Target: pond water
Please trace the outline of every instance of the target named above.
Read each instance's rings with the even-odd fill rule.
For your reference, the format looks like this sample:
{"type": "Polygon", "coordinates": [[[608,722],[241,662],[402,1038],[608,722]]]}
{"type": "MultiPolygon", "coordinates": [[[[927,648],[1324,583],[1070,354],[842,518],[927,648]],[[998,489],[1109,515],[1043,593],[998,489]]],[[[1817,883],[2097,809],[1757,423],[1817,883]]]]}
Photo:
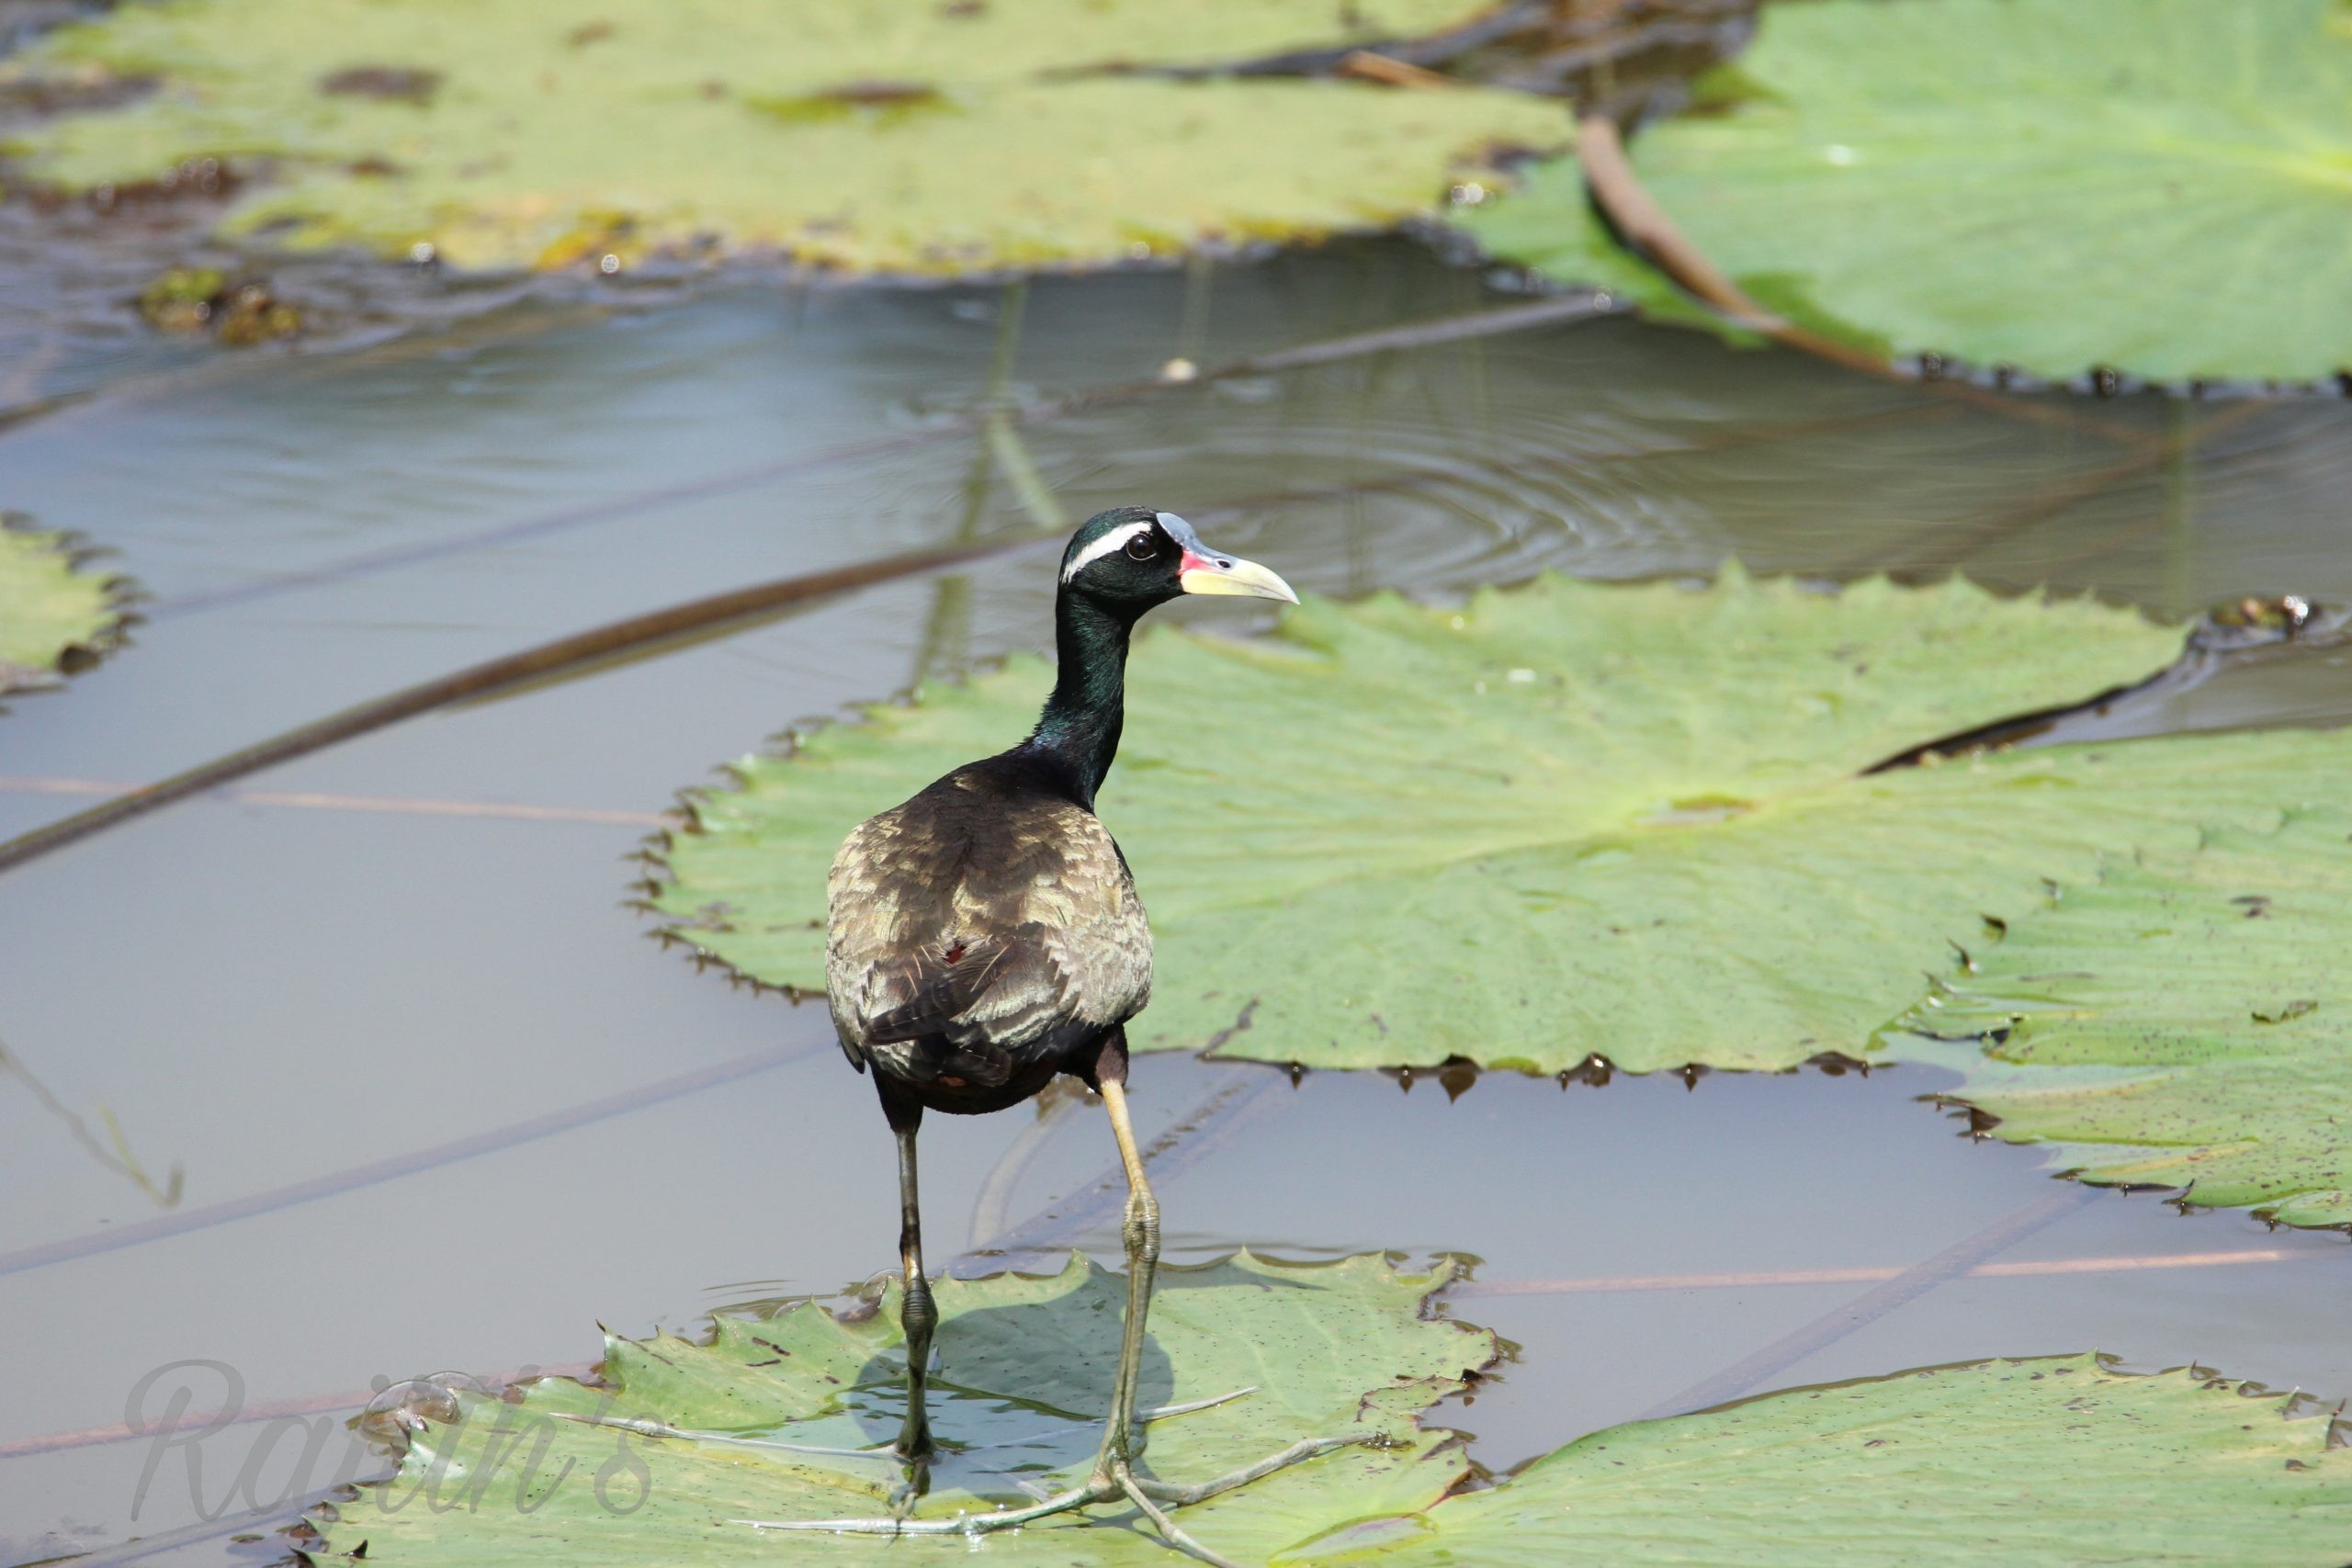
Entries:
{"type": "MultiPolygon", "coordinates": [[[[599,1340],[782,1293],[832,1292],[896,1263],[891,1145],[866,1082],[842,1066],[821,1010],[729,987],[648,940],[628,859],[683,787],[786,725],[1048,638],[1051,558],[1032,547],[849,594],[764,623],[376,732],[0,876],[1,1040],[30,1077],[0,1077],[1,1561],[228,1562],[232,1517],[335,1479],[339,1434],[306,1466],[287,1432],[253,1421],[161,1451],[119,1429],[187,1401],[297,1410],[324,1431],[379,1379],[590,1361],[599,1340]],[[186,1173],[169,1212],[108,1162],[107,1113],[151,1179],[186,1173]]],[[[954,412],[986,396],[1010,296],[995,288],[805,291],[752,283],[664,297],[522,303],[340,355],[195,358],[108,346],[54,372],[95,395],[0,433],[0,503],[111,545],[153,598],[128,652],[0,719],[0,836],[406,682],[664,603],[950,539],[1030,531],[1037,519],[954,412]]],[[[1145,1057],[1134,1090],[1147,1139],[1173,1132],[1161,1186],[1172,1258],[1464,1252],[1481,1260],[1449,1311],[1498,1328],[1518,1349],[1449,1420],[1499,1470],[1594,1427],[1727,1390],[1720,1374],[1820,1324],[1747,1386],[1779,1387],[1979,1356],[2099,1348],[2139,1368],[2194,1361],[2338,1398],[2352,1394],[2352,1246],[2122,1193],[2080,1194],[1920,1101],[1951,1080],[1926,1069],[1579,1083],[1308,1074],[1145,1057]],[[1980,1246],[1893,1304],[1856,1301],[1973,1236],[1980,1246]]],[[[1997,588],[2086,591],[2171,616],[2256,592],[2352,602],[2341,500],[2352,470],[2352,410],[2344,403],[1973,398],[1604,318],[1102,402],[1023,426],[1026,452],[1067,519],[1130,501],[1178,510],[1308,591],[1442,596],[1550,568],[1610,578],[1709,570],[1728,553],[1770,572],[1969,574],[1997,588]]],[[[1509,301],[1408,242],[1251,263],[1030,285],[1005,397],[1024,400],[1509,301]]],[[[1078,1104],[929,1124],[922,1143],[933,1259],[1013,1236],[1030,1268],[1072,1243],[1115,1260],[1101,1114],[1078,1104]]],[[[2352,719],[2352,662],[2322,648],[2241,660],[2206,682],[2079,723],[2074,735],[2352,719]]],[[[1263,622],[1226,603],[1185,618],[1238,635],[1263,622]]]]}

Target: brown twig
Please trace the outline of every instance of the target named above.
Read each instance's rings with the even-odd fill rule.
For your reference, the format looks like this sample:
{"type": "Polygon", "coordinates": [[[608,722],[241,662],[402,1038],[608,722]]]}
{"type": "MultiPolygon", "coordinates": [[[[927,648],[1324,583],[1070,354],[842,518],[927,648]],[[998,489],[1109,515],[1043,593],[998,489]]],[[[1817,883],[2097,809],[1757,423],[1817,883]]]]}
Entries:
{"type": "MultiPolygon", "coordinates": [[[[1893,1265],[1664,1275],[1598,1276],[1569,1279],[1459,1282],[1448,1288],[1450,1299],[1531,1295],[1617,1293],[1811,1286],[1891,1281],[1907,1271],[1893,1265]]],[[[2182,1253],[2087,1257],[1982,1263],[1962,1271],[1968,1278],[2015,1279],[2233,1267],[2315,1259],[2326,1255],[2307,1247],[2182,1253]]]]}
{"type": "MultiPolygon", "coordinates": [[[[497,802],[480,802],[423,797],[361,796],[315,792],[231,790],[221,797],[243,806],[383,814],[609,825],[657,829],[675,826],[678,819],[674,813],[497,802]]],[[[116,782],[53,776],[0,775],[0,793],[75,796],[118,797],[136,793],[140,786],[116,782]]]]}
{"type": "Polygon", "coordinates": [[[930,572],[1044,541],[1045,535],[1023,534],[978,543],[922,550],[726,592],[619,621],[485,662],[369,700],[37,829],[0,844],[1,873],[131,818],[366,733],[450,705],[482,698],[686,637],[702,636],[861,587],[930,572]]]}
{"type": "Polygon", "coordinates": [[[1723,316],[1727,322],[1851,370],[1932,389],[1938,394],[2023,419],[2087,429],[2125,446],[2154,446],[2159,438],[2132,427],[1954,381],[1927,380],[1904,375],[1878,355],[1785,320],[1751,299],[1681,231],[1634,175],[1614,120],[1592,114],[1579,119],[1577,147],[1579,163],[1593,199],[1625,243],[1685,291],[1723,316]]]}
{"type": "Polygon", "coordinates": [[[1961,1277],[2009,1247],[2096,1201],[2101,1189],[2074,1186],[2040,1198],[1706,1379],[1693,1384],[1645,1412],[1642,1419],[1657,1419],[1714,1406],[1745,1395],[1771,1378],[1957,1277],[1961,1277]]]}
{"type": "Polygon", "coordinates": [[[1426,68],[1367,50],[1357,50],[1344,56],[1336,68],[1336,74],[1406,88],[1440,88],[1464,85],[1454,79],[1426,68]]]}

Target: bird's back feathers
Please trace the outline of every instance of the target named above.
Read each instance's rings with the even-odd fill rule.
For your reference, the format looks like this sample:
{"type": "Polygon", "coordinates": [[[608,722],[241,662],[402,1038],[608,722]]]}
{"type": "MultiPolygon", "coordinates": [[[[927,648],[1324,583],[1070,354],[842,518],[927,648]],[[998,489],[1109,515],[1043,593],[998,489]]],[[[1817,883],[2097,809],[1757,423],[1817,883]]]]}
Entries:
{"type": "Polygon", "coordinates": [[[842,1046],[861,1070],[869,1064],[915,1087],[1035,1090],[1067,1055],[1139,1011],[1148,998],[1151,969],[1149,928],[1122,854],[1100,821],[1018,751],[965,766],[854,829],[840,850],[829,878],[828,990],[842,1046]]]}

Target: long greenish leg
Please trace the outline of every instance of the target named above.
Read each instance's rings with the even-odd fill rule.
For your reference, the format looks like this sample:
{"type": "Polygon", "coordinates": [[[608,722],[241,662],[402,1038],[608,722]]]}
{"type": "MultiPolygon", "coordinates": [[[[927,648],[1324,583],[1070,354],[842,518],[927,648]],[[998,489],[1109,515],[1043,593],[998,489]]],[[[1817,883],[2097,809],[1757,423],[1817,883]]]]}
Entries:
{"type": "Polygon", "coordinates": [[[922,1263],[916,1142],[922,1113],[920,1105],[899,1101],[886,1092],[884,1102],[898,1145],[901,1216],[900,1246],[903,1277],[901,1324],[906,1343],[908,1406],[895,1450],[907,1461],[928,1459],[934,1450],[927,1418],[925,1393],[933,1334],[939,1318],[922,1263]]]}
{"type": "MultiPolygon", "coordinates": [[[[1237,1567],[1180,1529],[1159,1505],[1202,1501],[1332,1450],[1378,1439],[1374,1433],[1307,1438],[1250,1465],[1196,1485],[1180,1486],[1141,1476],[1133,1468],[1142,1447],[1136,1401],[1148,1306],[1159,1254],[1159,1219],[1132,1127],[1124,1085],[1126,1054],[1123,1032],[1114,1030],[1103,1044],[1094,1077],[1113,1125],[1130,1189],[1124,1235],[1128,1273],[1128,1302],[1116,1377],[1101,1451],[1086,1483],[1024,1506],[931,1520],[900,1517],[804,1520],[732,1520],[756,1529],[856,1534],[980,1537],[1100,1504],[1124,1500],[1136,1506],[1170,1543],[1216,1568],[1237,1567]]],[[[921,1418],[922,1360],[916,1357],[915,1284],[922,1278],[915,1204],[912,1121],[900,1129],[899,1112],[892,1107],[893,1125],[900,1130],[902,1195],[907,1220],[908,1337],[910,1348],[910,1427],[921,1418]]],[[[1255,1391],[1245,1390],[1151,1412],[1153,1416],[1175,1415],[1214,1406],[1255,1391]]],[[[923,1349],[935,1317],[923,1290],[923,1349]]]]}
{"type": "Polygon", "coordinates": [[[1098,1085],[1115,1135],[1130,1191],[1122,1232],[1128,1276],[1127,1303],[1119,1362],[1097,1472],[1098,1479],[1111,1479],[1140,1452],[1142,1445],[1135,1416],[1136,1391],[1146,1337],[1148,1312],[1159,1254],[1159,1216],[1134,1134],[1123,1082],[1112,1074],[1103,1073],[1098,1085]]]}

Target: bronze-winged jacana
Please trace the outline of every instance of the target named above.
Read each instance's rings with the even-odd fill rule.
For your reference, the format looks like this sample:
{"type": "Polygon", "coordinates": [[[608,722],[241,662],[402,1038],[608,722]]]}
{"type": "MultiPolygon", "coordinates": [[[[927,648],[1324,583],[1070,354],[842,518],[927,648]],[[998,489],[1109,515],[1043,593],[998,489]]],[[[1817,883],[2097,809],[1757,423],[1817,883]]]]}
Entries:
{"type": "Polygon", "coordinates": [[[1125,664],[1132,627],[1149,609],[1187,593],[1297,600],[1283,580],[1264,567],[1209,549],[1180,516],[1135,506],[1099,513],[1076,532],[1063,555],[1056,606],[1058,676],[1033,735],[1005,752],[960,767],[848,835],[829,877],[828,991],[840,1039],[853,1066],[872,1071],[899,1155],[908,1407],[895,1451],[913,1462],[933,1451],[923,1394],[937,1311],[922,1270],[915,1143],[923,1111],[978,1114],[1021,1103],[1064,1072],[1097,1089],[1107,1111],[1130,1190],[1124,1229],[1128,1295],[1118,1367],[1102,1445],[1089,1483],[1034,1506],[959,1520],[809,1520],[802,1528],[927,1533],[979,1532],[1125,1495],[1176,1543],[1221,1562],[1173,1527],[1155,1502],[1192,1502],[1354,1439],[1312,1438],[1234,1475],[1186,1488],[1137,1476],[1136,1385],[1159,1243],[1158,1213],[1128,1119],[1125,1023],[1147,1005],[1152,980],[1152,942],[1145,912],[1123,854],[1093,808],[1122,736],[1125,664]]]}

